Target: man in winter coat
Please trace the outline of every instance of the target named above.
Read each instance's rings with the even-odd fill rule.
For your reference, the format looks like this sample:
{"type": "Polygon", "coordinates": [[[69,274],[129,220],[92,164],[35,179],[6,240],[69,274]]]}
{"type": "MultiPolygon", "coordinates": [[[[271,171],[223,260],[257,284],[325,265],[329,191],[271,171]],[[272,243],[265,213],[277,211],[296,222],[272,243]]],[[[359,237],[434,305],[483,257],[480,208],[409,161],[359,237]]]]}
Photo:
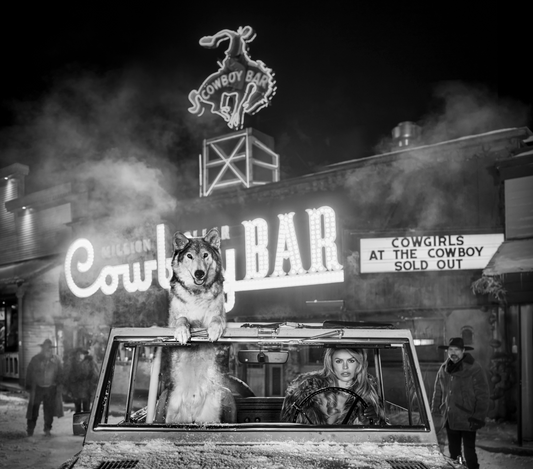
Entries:
{"type": "Polygon", "coordinates": [[[45,436],[50,436],[54,416],[59,417],[63,417],[62,388],[63,375],[61,362],[58,356],[54,354],[52,350],[53,347],[51,339],[46,339],[41,345],[41,352],[34,356],[31,360],[27,369],[26,384],[26,389],[29,393],[29,399],[26,416],[27,420],[27,432],[28,436],[32,436],[35,428],[41,402],[43,403],[44,423],[44,430],[45,436]]]}
{"type": "Polygon", "coordinates": [[[78,354],[78,362],[71,368],[68,380],[68,385],[74,399],[75,407],[75,412],[89,412],[93,396],[97,385],[99,374],[98,366],[90,354],[88,350],[79,349],[78,354]]]}
{"type": "Polygon", "coordinates": [[[440,367],[436,378],[432,402],[432,413],[436,421],[440,420],[444,422],[447,433],[450,456],[456,461],[462,453],[461,448],[463,444],[466,464],[469,469],[475,469],[479,468],[477,456],[475,449],[476,431],[484,426],[489,406],[489,387],[486,375],[483,369],[466,350],[473,350],[472,347],[465,346],[462,338],[451,338],[448,345],[438,347],[447,350],[447,359],[440,367]]]}

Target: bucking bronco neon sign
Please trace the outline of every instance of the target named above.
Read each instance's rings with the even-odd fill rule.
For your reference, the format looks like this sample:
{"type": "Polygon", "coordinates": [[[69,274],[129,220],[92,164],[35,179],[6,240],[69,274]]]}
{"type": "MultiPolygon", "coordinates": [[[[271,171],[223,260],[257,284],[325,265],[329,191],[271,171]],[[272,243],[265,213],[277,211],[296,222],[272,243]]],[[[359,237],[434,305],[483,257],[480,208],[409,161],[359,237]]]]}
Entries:
{"type": "Polygon", "coordinates": [[[276,89],[273,72],[261,60],[252,60],[247,51],[248,45],[255,37],[255,32],[250,26],[240,27],[235,31],[224,29],[212,36],[206,36],[200,39],[200,45],[207,48],[215,48],[228,39],[229,44],[219,70],[208,77],[197,90],[192,90],[189,94],[189,99],[193,106],[188,109],[193,114],[202,115],[206,107],[210,106],[211,112],[222,117],[230,128],[237,130],[242,128],[245,114],[253,115],[270,103],[276,89]]]}

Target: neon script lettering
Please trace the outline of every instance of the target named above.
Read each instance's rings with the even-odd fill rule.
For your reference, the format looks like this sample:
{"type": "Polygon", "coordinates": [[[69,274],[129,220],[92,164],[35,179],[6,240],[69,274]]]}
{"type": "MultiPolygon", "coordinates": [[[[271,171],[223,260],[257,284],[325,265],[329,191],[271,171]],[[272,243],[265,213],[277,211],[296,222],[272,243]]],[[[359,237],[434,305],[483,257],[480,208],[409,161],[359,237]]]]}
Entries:
{"type": "MultiPolygon", "coordinates": [[[[338,261],[338,248],[336,244],[336,218],[334,210],[330,207],[325,206],[317,209],[307,209],[309,227],[310,265],[308,269],[304,268],[294,222],[295,212],[278,215],[279,223],[273,268],[270,263],[269,232],[268,222],[261,218],[242,222],[244,229],[244,250],[246,270],[244,279],[236,280],[236,249],[225,249],[225,280],[224,288],[227,296],[226,311],[230,311],[235,302],[235,292],[343,282],[344,278],[343,267],[338,261]]],[[[160,288],[169,289],[172,274],[171,265],[171,257],[167,257],[165,247],[165,226],[161,224],[156,227],[156,259],[144,261],[142,270],[140,263],[113,265],[104,265],[93,284],[86,286],[80,286],[73,277],[73,266],[78,273],[88,273],[94,265],[94,248],[91,242],[84,238],[76,240],[68,249],[64,263],[66,282],[71,292],[77,297],[88,298],[100,290],[107,295],[115,293],[119,286],[121,278],[125,290],[130,293],[146,291],[152,284],[154,271],[160,288]],[[74,257],[79,253],[85,254],[84,260],[74,263],[74,257]]]]}

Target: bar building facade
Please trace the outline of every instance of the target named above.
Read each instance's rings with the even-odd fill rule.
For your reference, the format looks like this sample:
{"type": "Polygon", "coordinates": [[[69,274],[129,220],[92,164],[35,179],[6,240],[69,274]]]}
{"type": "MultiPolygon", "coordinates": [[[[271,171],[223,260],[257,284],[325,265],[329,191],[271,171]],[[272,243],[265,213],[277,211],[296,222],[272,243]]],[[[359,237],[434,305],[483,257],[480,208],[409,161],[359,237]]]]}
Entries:
{"type": "MultiPolygon", "coordinates": [[[[395,146],[387,153],[334,164],[312,174],[282,181],[275,175],[276,157],[272,140],[258,132],[249,132],[241,138],[252,139],[252,154],[233,152],[216,170],[205,161],[200,196],[181,201],[175,216],[162,220],[148,218],[144,224],[117,232],[110,221],[84,213],[84,203],[91,190],[74,182],[35,194],[25,194],[22,185],[30,169],[21,165],[1,169],[0,290],[3,327],[1,379],[23,383],[26,366],[44,338],[52,338],[61,355],[78,346],[91,347],[98,358],[110,327],[122,325],[148,326],[166,323],[167,292],[172,233],[179,230],[198,236],[215,226],[221,231],[223,257],[226,270],[227,320],[241,322],[321,322],[327,320],[383,322],[411,330],[416,340],[427,391],[431,394],[435,374],[445,355],[437,347],[448,342],[449,337],[462,336],[491,377],[491,417],[515,419],[518,414],[533,416],[533,409],[523,395],[533,395],[530,380],[520,390],[518,378],[533,377],[532,363],[524,357],[533,334],[531,289],[515,293],[512,287],[531,280],[532,262],[526,261],[502,271],[500,266],[509,245],[514,257],[527,257],[532,235],[527,226],[521,231],[511,227],[513,216],[531,217],[532,207],[510,209],[510,193],[520,199],[524,186],[519,167],[529,161],[530,129],[512,128],[422,146],[404,132],[396,132],[395,146]]],[[[526,425],[523,436],[532,436],[526,425]]]]}

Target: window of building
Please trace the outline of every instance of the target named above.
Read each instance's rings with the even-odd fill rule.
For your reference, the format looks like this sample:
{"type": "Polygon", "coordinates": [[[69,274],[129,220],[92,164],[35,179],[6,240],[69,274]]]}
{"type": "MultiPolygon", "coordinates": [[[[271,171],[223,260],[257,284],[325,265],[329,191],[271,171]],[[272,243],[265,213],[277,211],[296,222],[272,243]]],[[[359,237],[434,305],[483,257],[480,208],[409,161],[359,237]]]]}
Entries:
{"type": "Polygon", "coordinates": [[[471,326],[464,326],[461,331],[461,335],[463,339],[465,346],[472,346],[474,341],[473,342],[473,337],[474,335],[473,330],[471,326]]]}
{"type": "Polygon", "coordinates": [[[18,304],[17,299],[14,295],[9,297],[4,297],[0,299],[0,353],[18,352],[18,304]]]}

